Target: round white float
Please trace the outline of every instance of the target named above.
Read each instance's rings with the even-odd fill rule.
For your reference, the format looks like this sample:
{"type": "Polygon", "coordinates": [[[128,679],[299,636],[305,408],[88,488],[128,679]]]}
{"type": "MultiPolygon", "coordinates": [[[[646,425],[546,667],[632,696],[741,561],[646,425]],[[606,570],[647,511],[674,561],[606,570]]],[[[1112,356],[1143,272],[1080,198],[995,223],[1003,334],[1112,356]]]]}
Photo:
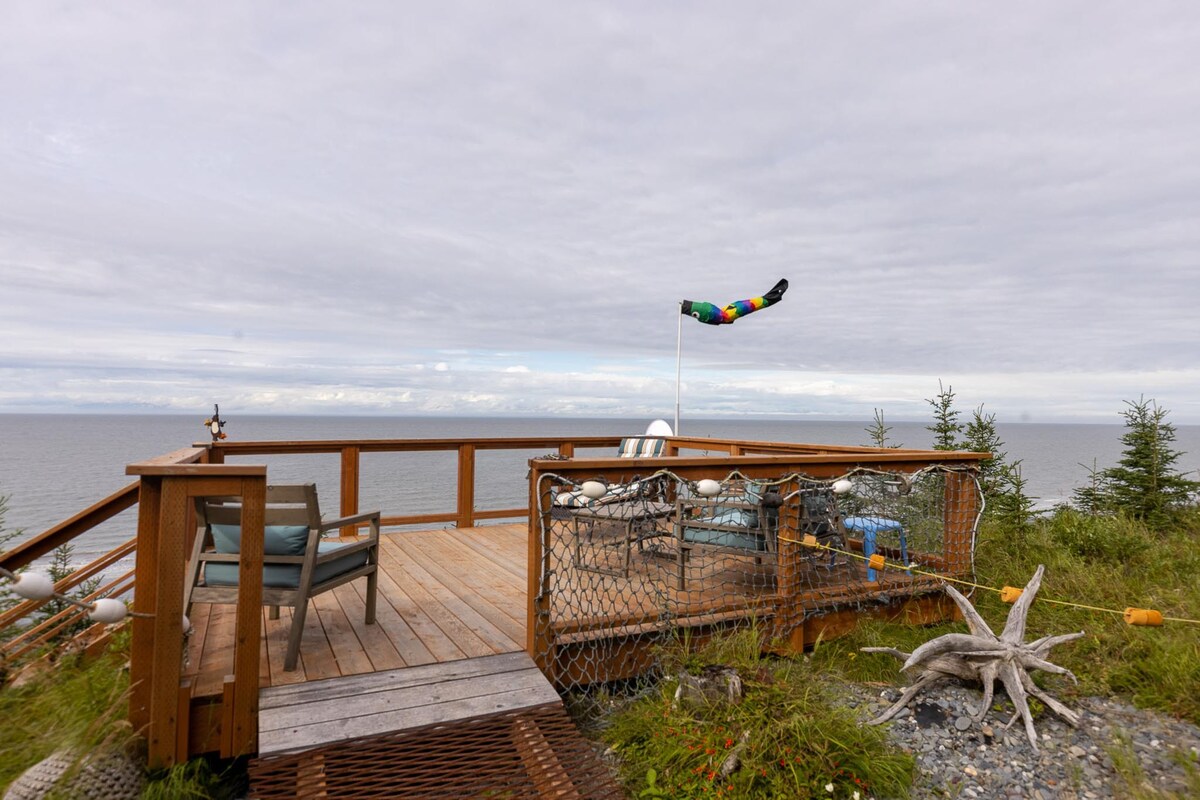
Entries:
{"type": "Polygon", "coordinates": [[[598,499],[604,496],[608,490],[607,486],[603,482],[592,480],[583,482],[580,488],[583,495],[591,499],[598,499]]]}
{"type": "Polygon", "coordinates": [[[47,575],[40,573],[23,573],[18,577],[13,589],[22,599],[33,600],[46,600],[54,595],[54,583],[47,575]]]}
{"type": "Polygon", "coordinates": [[[843,494],[852,490],[854,485],[849,479],[840,479],[832,484],[832,491],[836,494],[843,494]]]}
{"type": "Polygon", "coordinates": [[[95,601],[93,608],[89,613],[89,617],[96,622],[107,624],[112,624],[122,621],[127,615],[128,609],[124,602],[110,598],[105,598],[95,601]]]}
{"type": "Polygon", "coordinates": [[[699,495],[707,497],[711,497],[720,493],[721,489],[721,485],[718,481],[710,479],[702,479],[696,483],[696,490],[699,495]]]}

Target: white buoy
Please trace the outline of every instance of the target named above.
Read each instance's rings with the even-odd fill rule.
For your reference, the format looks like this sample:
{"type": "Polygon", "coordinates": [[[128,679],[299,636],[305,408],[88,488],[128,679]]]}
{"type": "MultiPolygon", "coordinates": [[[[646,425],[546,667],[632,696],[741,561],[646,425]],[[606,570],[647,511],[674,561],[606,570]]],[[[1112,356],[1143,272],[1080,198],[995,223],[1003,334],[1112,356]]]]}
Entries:
{"type": "Polygon", "coordinates": [[[710,479],[702,479],[696,485],[696,490],[699,495],[707,497],[711,497],[720,493],[721,489],[721,485],[718,481],[710,479]]]}
{"type": "Polygon", "coordinates": [[[122,621],[127,616],[128,610],[124,602],[110,598],[103,598],[95,602],[89,616],[93,621],[106,624],[112,624],[122,621]]]}
{"type": "Polygon", "coordinates": [[[22,573],[17,579],[13,589],[20,597],[29,600],[46,600],[54,596],[54,583],[47,575],[40,573],[22,573]]]}
{"type": "Polygon", "coordinates": [[[192,624],[190,620],[186,614],[182,616],[182,631],[184,635],[189,635],[192,631],[192,624]]]}
{"type": "Polygon", "coordinates": [[[583,495],[591,499],[599,499],[609,492],[607,486],[602,482],[594,480],[584,481],[580,488],[583,495]]]}
{"type": "Polygon", "coordinates": [[[832,491],[836,494],[843,494],[852,490],[854,485],[849,479],[840,479],[832,484],[832,491]]]}

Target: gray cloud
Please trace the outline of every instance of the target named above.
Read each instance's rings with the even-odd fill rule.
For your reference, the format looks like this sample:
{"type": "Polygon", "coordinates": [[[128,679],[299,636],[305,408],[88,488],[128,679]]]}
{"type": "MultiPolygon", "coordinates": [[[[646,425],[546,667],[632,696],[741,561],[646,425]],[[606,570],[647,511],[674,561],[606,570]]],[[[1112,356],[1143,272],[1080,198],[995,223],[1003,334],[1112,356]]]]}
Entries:
{"type": "Polygon", "coordinates": [[[697,413],[780,413],[867,416],[875,405],[918,416],[940,376],[1003,414],[1111,420],[1126,397],[1154,395],[1181,420],[1200,421],[1195,304],[1199,295],[1200,109],[1200,13],[1189,4],[1009,3],[1001,14],[954,4],[645,8],[638,4],[515,4],[207,5],[203,11],[149,4],[62,9],[17,2],[0,35],[0,409],[240,407],[246,411],[667,414],[674,401],[675,302],[683,298],[723,302],[763,292],[784,275],[793,285],[782,305],[719,331],[684,321],[686,404],[697,413]]]}

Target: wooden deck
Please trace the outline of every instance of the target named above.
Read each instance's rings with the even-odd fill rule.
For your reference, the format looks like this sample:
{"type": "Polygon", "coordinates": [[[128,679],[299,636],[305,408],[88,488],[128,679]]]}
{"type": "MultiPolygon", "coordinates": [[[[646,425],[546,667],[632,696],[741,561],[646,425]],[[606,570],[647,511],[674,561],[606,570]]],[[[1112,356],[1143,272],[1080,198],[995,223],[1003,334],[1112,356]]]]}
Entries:
{"type": "MultiPolygon", "coordinates": [[[[264,607],[260,686],[267,688],[522,651],[526,648],[527,572],[527,526],[522,523],[383,534],[381,538],[377,624],[363,623],[365,581],[355,581],[314,598],[309,611],[296,671],[284,672],[283,663],[291,617],[290,609],[280,608],[280,619],[270,620],[264,607]]],[[[687,563],[685,588],[677,587],[678,567],[674,554],[635,553],[627,579],[567,569],[572,577],[552,607],[553,628],[564,643],[625,635],[668,617],[680,624],[705,624],[770,613],[777,588],[772,564],[755,564],[753,558],[695,552],[687,563]]],[[[232,671],[235,606],[195,604],[191,616],[195,630],[188,643],[188,663],[183,676],[190,678],[192,699],[220,697],[225,676],[232,671]]],[[[895,571],[881,576],[880,583],[866,584],[866,565],[845,562],[838,570],[815,569],[805,575],[806,591],[795,596],[794,612],[803,615],[805,608],[854,600],[868,586],[880,590],[912,588],[913,579],[895,571]]],[[[606,548],[592,555],[619,565],[620,554],[606,548]]],[[[568,544],[560,541],[557,552],[568,553],[568,544]]]]}
{"type": "MultiPolygon", "coordinates": [[[[264,607],[260,685],[264,688],[519,651],[525,649],[527,577],[525,523],[385,534],[381,536],[377,623],[369,626],[363,622],[365,581],[355,581],[314,598],[307,617],[297,670],[284,672],[283,661],[291,618],[290,609],[280,608],[280,620],[270,620],[264,607]]],[[[188,642],[188,662],[184,675],[192,679],[192,698],[220,696],[225,675],[232,671],[235,606],[195,604],[190,615],[195,629],[188,642]]]]}

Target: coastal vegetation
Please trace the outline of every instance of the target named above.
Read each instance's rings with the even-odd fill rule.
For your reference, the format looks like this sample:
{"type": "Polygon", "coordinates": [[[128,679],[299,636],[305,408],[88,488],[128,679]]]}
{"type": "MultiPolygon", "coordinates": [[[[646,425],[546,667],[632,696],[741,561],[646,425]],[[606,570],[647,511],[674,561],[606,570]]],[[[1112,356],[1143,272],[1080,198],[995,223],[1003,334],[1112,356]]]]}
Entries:
{"type": "MultiPolygon", "coordinates": [[[[1087,636],[1056,652],[1056,661],[1079,676],[1078,686],[1052,675],[1047,680],[1064,703],[1085,695],[1119,696],[1137,705],[1200,724],[1200,625],[1189,621],[1200,617],[1200,549],[1200,509],[1195,504],[1197,484],[1175,470],[1174,431],[1161,408],[1143,399],[1128,405],[1121,463],[1100,473],[1086,502],[1036,515],[1017,462],[1007,461],[993,415],[978,407],[963,421],[950,387],[939,387],[931,430],[938,448],[993,452],[980,477],[988,506],[977,539],[975,605],[985,619],[1000,625],[1010,609],[991,588],[1022,586],[1040,565],[1047,566],[1043,588],[1027,619],[1032,632],[1086,631],[1087,636]],[[1129,606],[1159,609],[1169,620],[1161,627],[1127,626],[1120,612],[1129,606]]],[[[867,621],[848,637],[820,644],[804,658],[774,658],[753,647],[759,633],[742,630],[689,653],[682,642],[663,650],[664,679],[648,693],[615,711],[602,737],[620,758],[624,783],[634,797],[883,797],[905,795],[912,775],[912,759],[860,725],[836,687],[846,682],[903,684],[893,657],[859,652],[861,647],[886,646],[910,652],[940,634],[962,631],[963,622],[924,627],[867,621]],[[692,706],[672,702],[679,672],[697,674],[722,666],[734,666],[747,678],[746,699],[739,705],[692,706]],[[720,767],[737,746],[743,767],[724,776],[720,767]],[[793,767],[789,759],[801,754],[805,767],[793,767]]],[[[1130,796],[1168,798],[1172,795],[1144,791],[1138,764],[1127,743],[1114,742],[1110,756],[1130,796]]],[[[892,446],[881,410],[867,433],[875,446],[892,446]]],[[[1193,777],[1198,770],[1192,755],[1181,753],[1193,777]]]]}

